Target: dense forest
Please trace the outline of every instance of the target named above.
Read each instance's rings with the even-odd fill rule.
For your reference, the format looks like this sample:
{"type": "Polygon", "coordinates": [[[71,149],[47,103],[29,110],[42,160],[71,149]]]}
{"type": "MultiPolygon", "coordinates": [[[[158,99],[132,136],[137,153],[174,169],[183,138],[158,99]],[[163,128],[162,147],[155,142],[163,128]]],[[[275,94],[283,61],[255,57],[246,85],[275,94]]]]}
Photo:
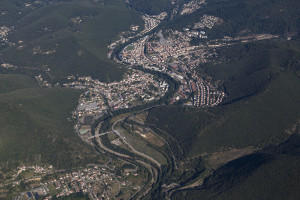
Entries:
{"type": "Polygon", "coordinates": [[[177,192],[172,196],[172,199],[177,200],[184,200],[185,199],[190,200],[199,199],[200,196],[202,200],[214,199],[218,200],[225,199],[243,199],[248,200],[258,199],[263,200],[272,199],[276,200],[287,199],[292,200],[300,197],[299,186],[300,171],[298,167],[300,163],[300,144],[300,138],[298,134],[290,137],[287,141],[277,146],[271,146],[266,148],[255,154],[238,159],[227,164],[216,171],[214,173],[211,177],[207,178],[201,187],[190,190],[185,190],[177,192]]]}
{"type": "Polygon", "coordinates": [[[168,12],[170,11],[172,7],[171,0],[146,0],[148,1],[142,0],[130,0],[130,6],[134,9],[140,12],[151,15],[156,15],[166,11],[168,12]]]}
{"type": "Polygon", "coordinates": [[[212,29],[205,29],[210,38],[222,38],[225,36],[234,36],[246,34],[257,34],[264,33],[284,35],[286,36],[299,34],[300,28],[300,6],[298,0],[289,0],[285,1],[277,0],[253,0],[249,1],[243,0],[209,0],[204,7],[189,15],[178,16],[166,26],[167,29],[172,28],[182,30],[183,27],[189,27],[196,23],[204,14],[218,17],[224,20],[222,24],[217,26],[212,29]]]}

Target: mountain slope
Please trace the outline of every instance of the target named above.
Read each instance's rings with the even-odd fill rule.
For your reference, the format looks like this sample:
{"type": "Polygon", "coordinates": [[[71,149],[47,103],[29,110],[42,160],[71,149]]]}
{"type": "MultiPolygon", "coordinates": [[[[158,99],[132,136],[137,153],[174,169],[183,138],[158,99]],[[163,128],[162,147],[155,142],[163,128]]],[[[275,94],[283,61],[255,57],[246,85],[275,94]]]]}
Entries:
{"type": "Polygon", "coordinates": [[[31,79],[20,75],[9,75],[9,79],[4,75],[0,75],[0,83],[11,83],[11,79],[15,79],[16,85],[21,85],[24,87],[16,89],[11,87],[7,89],[5,93],[0,94],[0,138],[0,162],[1,170],[14,169],[11,167],[18,163],[31,164],[50,164],[58,168],[68,168],[90,162],[98,157],[91,154],[93,150],[81,141],[73,130],[74,120],[67,120],[71,118],[71,112],[75,109],[79,95],[78,91],[68,90],[70,89],[54,88],[52,89],[40,88],[36,85],[33,85],[31,79]]]}
{"type": "Polygon", "coordinates": [[[50,69],[52,78],[59,80],[69,75],[90,76],[106,82],[122,79],[121,78],[125,70],[115,63],[107,58],[107,46],[114,41],[118,39],[117,35],[124,31],[128,31],[133,24],[138,25],[143,29],[143,22],[138,13],[126,7],[123,1],[104,2],[104,3],[86,0],[82,1],[56,2],[37,8],[25,14],[21,18],[17,24],[13,24],[15,27],[9,36],[9,40],[18,45],[9,47],[1,51],[3,61],[17,66],[21,69],[27,68],[33,70],[37,73],[50,69]]]}
{"type": "Polygon", "coordinates": [[[294,135],[285,142],[277,146],[271,147],[256,154],[250,155],[231,162],[217,170],[213,175],[206,180],[202,187],[195,189],[177,192],[173,195],[172,199],[187,199],[191,200],[195,199],[212,200],[231,199],[229,200],[240,199],[250,200],[258,199],[262,200],[273,199],[277,200],[284,199],[292,200],[300,197],[299,187],[300,169],[299,171],[300,157],[299,151],[300,143],[300,139],[299,135],[294,135]]]}

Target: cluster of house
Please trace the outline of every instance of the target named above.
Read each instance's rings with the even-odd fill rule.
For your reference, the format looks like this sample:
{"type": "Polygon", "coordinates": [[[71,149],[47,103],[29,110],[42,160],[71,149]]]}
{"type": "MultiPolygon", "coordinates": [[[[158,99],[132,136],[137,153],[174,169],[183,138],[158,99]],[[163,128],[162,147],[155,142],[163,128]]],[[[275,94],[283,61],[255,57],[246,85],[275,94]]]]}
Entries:
{"type": "Polygon", "coordinates": [[[15,28],[13,27],[10,28],[6,26],[1,26],[0,29],[0,45],[8,45],[10,46],[15,44],[9,41],[7,35],[8,37],[8,34],[15,28]]]}
{"type": "Polygon", "coordinates": [[[143,19],[145,23],[144,26],[144,30],[140,33],[141,35],[148,32],[152,30],[159,25],[162,20],[167,16],[167,12],[163,12],[158,15],[153,15],[151,16],[146,14],[142,16],[143,19]]]}
{"type": "Polygon", "coordinates": [[[193,29],[202,29],[207,28],[212,29],[215,25],[219,25],[219,24],[223,23],[223,20],[217,17],[209,15],[203,15],[200,19],[200,21],[194,24],[193,29]]]}
{"type": "MultiPolygon", "coordinates": [[[[214,48],[209,48],[205,45],[200,44],[196,46],[191,45],[191,38],[200,35],[205,36],[205,32],[186,29],[184,31],[170,30],[161,31],[153,35],[144,37],[129,45],[120,52],[120,57],[125,63],[133,65],[138,65],[165,73],[166,73],[181,83],[178,93],[173,98],[172,102],[190,99],[190,101],[186,104],[196,106],[215,106],[222,102],[222,101],[225,96],[224,92],[218,90],[216,86],[209,82],[204,80],[203,79],[196,69],[201,63],[205,63],[211,58],[217,55],[214,48]],[[189,98],[192,93],[193,98],[189,98]]],[[[205,19],[210,20],[218,20],[214,18],[206,15],[205,19]]],[[[204,21],[209,25],[208,21],[204,21]]]]}
{"type": "MultiPolygon", "coordinates": [[[[32,199],[37,199],[41,198],[45,199],[49,199],[61,197],[68,196],[72,194],[81,192],[88,195],[94,199],[104,198],[108,200],[110,196],[110,192],[115,186],[120,187],[121,185],[118,179],[122,180],[122,176],[116,177],[114,173],[109,170],[105,167],[96,165],[93,165],[77,171],[66,173],[62,173],[54,178],[50,178],[44,181],[40,177],[36,182],[35,187],[28,191],[22,193],[18,196],[13,199],[17,200],[32,199]]],[[[24,168],[22,166],[22,170],[26,170],[30,169],[28,167],[24,168]]],[[[49,173],[49,171],[42,172],[45,174],[49,173]]],[[[123,185],[126,186],[126,182],[125,181],[123,185]]],[[[124,171],[124,177],[126,174],[124,171]]],[[[27,182],[31,181],[25,180],[27,182]]]]}
{"type": "Polygon", "coordinates": [[[88,134],[90,126],[95,118],[98,118],[111,111],[128,108],[161,98],[168,90],[169,85],[162,79],[155,78],[154,75],[137,70],[132,70],[131,72],[127,72],[122,80],[118,82],[105,83],[95,80],[90,77],[79,77],[78,79],[68,83],[62,84],[66,87],[83,90],[85,92],[80,97],[76,115],[78,115],[79,121],[82,126],[78,131],[82,135],[88,134]]]}
{"type": "Polygon", "coordinates": [[[205,3],[205,0],[191,0],[191,1],[183,5],[182,10],[180,14],[183,15],[192,13],[199,9],[202,6],[200,5],[205,3]]]}

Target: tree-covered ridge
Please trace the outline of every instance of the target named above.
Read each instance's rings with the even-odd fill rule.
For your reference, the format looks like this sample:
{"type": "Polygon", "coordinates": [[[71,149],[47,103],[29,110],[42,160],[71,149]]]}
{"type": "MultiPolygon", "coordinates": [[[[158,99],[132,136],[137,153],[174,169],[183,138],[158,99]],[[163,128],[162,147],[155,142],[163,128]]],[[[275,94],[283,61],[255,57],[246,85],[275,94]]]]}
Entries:
{"type": "Polygon", "coordinates": [[[190,190],[186,190],[174,193],[171,199],[187,199],[191,200],[196,199],[214,199],[218,200],[225,199],[259,199],[263,200],[272,199],[278,200],[283,199],[290,199],[288,200],[298,199],[300,195],[298,188],[299,188],[299,182],[298,180],[300,175],[299,166],[300,162],[299,153],[299,135],[295,135],[290,137],[287,141],[277,146],[273,146],[265,149],[255,154],[247,156],[231,162],[219,169],[215,171],[213,175],[205,180],[203,186],[190,190]]]}
{"type": "Polygon", "coordinates": [[[107,54],[107,46],[115,40],[117,40],[119,34],[124,31],[129,31],[131,25],[139,25],[140,29],[143,29],[143,21],[138,13],[131,9],[127,8],[124,2],[119,0],[110,2],[102,1],[97,2],[86,0],[84,1],[54,1],[48,4],[46,3],[37,5],[33,2],[29,2],[26,5],[17,1],[15,4],[21,4],[22,8],[16,7],[16,13],[13,9],[0,17],[4,18],[5,16],[16,15],[15,20],[8,25],[10,31],[7,39],[12,43],[8,46],[1,46],[0,50],[2,55],[3,62],[11,64],[18,67],[18,70],[28,70],[36,74],[43,73],[46,69],[51,70],[51,76],[56,80],[60,80],[69,75],[80,76],[91,76],[104,82],[108,82],[121,79],[125,70],[119,65],[108,59],[107,54]]]}
{"type": "Polygon", "coordinates": [[[300,31],[300,18],[299,14],[300,8],[299,2],[296,0],[280,1],[282,0],[268,0],[260,1],[256,0],[246,1],[240,1],[236,0],[232,1],[228,0],[210,0],[200,9],[190,15],[180,16],[176,17],[166,28],[173,28],[180,29],[191,26],[199,20],[199,18],[206,14],[218,17],[224,20],[222,24],[212,29],[208,29],[206,30],[209,36],[213,38],[222,38],[225,36],[231,36],[255,34],[265,33],[274,34],[278,34],[286,36],[297,35],[300,31]]]}

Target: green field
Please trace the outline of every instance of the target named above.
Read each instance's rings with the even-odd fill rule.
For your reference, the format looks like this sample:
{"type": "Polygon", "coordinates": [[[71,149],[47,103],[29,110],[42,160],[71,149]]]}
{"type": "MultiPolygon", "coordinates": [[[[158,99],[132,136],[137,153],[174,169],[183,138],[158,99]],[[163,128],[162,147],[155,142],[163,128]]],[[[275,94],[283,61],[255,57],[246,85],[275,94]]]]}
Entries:
{"type": "Polygon", "coordinates": [[[122,1],[105,1],[104,3],[88,0],[80,1],[58,2],[38,8],[22,16],[14,31],[9,36],[9,40],[19,44],[5,49],[0,52],[4,61],[21,67],[33,68],[38,72],[50,68],[52,77],[57,81],[68,75],[91,76],[107,82],[121,79],[124,70],[119,65],[111,61],[107,57],[107,46],[114,41],[118,39],[118,35],[123,31],[128,31],[130,26],[134,24],[143,28],[143,22],[138,13],[132,10],[128,9],[122,1]],[[24,41],[20,45],[18,41],[24,41]]]}
{"type": "Polygon", "coordinates": [[[92,155],[92,150],[88,145],[84,144],[76,134],[73,128],[74,122],[71,118],[71,113],[77,105],[77,100],[79,96],[79,92],[73,90],[58,88],[49,89],[39,88],[37,84],[33,84],[33,80],[21,75],[0,75],[0,81],[2,87],[0,97],[0,138],[0,165],[3,170],[7,169],[11,169],[11,166],[19,163],[32,164],[51,164],[58,168],[70,168],[101,159],[92,155]],[[3,88],[6,83],[9,87],[3,88]]]}
{"type": "Polygon", "coordinates": [[[32,79],[23,75],[17,75],[19,74],[14,75],[6,74],[1,74],[0,77],[0,94],[6,93],[17,90],[21,89],[32,88],[37,88],[38,86],[35,80],[32,79]]]}
{"type": "Polygon", "coordinates": [[[160,149],[159,148],[152,145],[152,146],[144,140],[143,139],[141,136],[136,133],[132,132],[128,126],[124,124],[122,126],[127,128],[125,129],[121,127],[116,128],[122,133],[122,136],[126,137],[126,141],[137,151],[145,154],[153,158],[157,161],[162,165],[168,164],[167,163],[167,161],[164,155],[155,149],[156,148],[160,149]]]}

